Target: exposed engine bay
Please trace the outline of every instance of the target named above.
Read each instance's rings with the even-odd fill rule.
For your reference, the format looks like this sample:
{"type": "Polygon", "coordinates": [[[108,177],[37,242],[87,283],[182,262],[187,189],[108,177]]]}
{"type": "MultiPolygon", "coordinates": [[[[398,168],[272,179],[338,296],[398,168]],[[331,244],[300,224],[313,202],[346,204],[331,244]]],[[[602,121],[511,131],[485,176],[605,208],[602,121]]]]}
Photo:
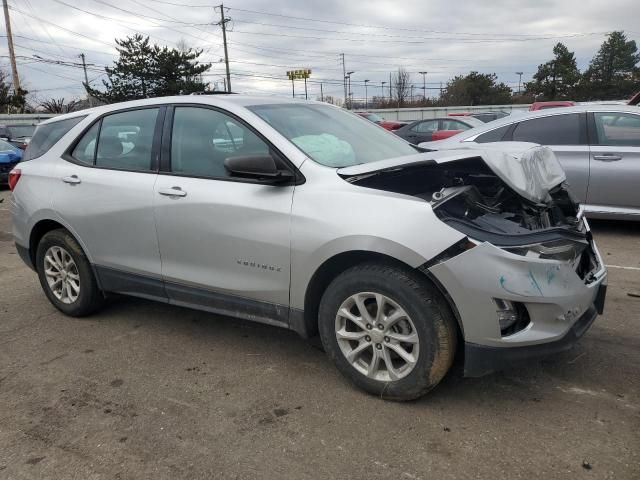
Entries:
{"type": "Polygon", "coordinates": [[[578,207],[564,183],[549,190],[549,200],[545,202],[535,202],[520,195],[511,188],[488,167],[481,158],[477,157],[442,163],[428,162],[347,178],[352,184],[410,195],[424,199],[431,204],[434,212],[441,220],[476,241],[485,241],[522,255],[534,255],[539,258],[550,258],[572,262],[583,278],[596,267],[588,260],[593,256],[581,254],[590,246],[591,236],[580,217],[578,207]]]}
{"type": "Polygon", "coordinates": [[[490,233],[512,235],[526,235],[551,229],[557,233],[564,232],[574,238],[584,238],[578,214],[578,207],[564,185],[559,185],[550,193],[551,201],[547,203],[535,203],[519,195],[489,169],[481,158],[467,158],[462,160],[440,164],[433,162],[391,170],[378,172],[372,175],[348,179],[353,183],[363,186],[416,196],[429,201],[439,218],[446,222],[455,222],[460,225],[465,224],[471,229],[490,233]]]}

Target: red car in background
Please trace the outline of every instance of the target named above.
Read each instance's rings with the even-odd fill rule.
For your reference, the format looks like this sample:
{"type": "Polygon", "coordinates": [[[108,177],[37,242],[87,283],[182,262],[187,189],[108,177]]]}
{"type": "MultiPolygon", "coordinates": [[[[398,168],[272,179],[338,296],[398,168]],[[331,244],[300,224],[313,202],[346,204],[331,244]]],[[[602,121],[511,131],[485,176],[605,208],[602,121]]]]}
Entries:
{"type": "Polygon", "coordinates": [[[565,107],[575,106],[577,104],[573,101],[547,101],[545,102],[535,102],[530,105],[529,110],[534,111],[546,109],[550,108],[565,107]]]}
{"type": "Polygon", "coordinates": [[[356,112],[356,114],[388,130],[393,131],[398,129],[402,127],[409,122],[392,121],[386,120],[379,116],[374,113],[366,112],[356,112]]]}

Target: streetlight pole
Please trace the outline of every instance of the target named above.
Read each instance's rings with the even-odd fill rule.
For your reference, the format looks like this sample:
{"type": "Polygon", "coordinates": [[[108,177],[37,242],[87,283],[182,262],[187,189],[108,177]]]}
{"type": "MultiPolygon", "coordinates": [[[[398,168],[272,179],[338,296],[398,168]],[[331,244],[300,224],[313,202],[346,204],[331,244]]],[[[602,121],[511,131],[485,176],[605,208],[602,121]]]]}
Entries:
{"type": "Polygon", "coordinates": [[[356,72],[352,71],[349,71],[351,72],[347,72],[346,76],[347,80],[347,84],[348,102],[348,110],[352,109],[352,102],[351,81],[351,75],[356,72]]]}
{"type": "Polygon", "coordinates": [[[365,90],[365,110],[368,110],[368,98],[367,85],[370,80],[366,79],[364,80],[365,90]]]}
{"type": "Polygon", "coordinates": [[[382,100],[383,102],[385,98],[384,87],[387,82],[386,81],[382,81],[381,84],[382,98],[382,100]]]}
{"type": "Polygon", "coordinates": [[[418,72],[423,76],[423,101],[426,102],[426,76],[428,72],[426,71],[420,71],[422,72],[418,72]]]}
{"type": "Polygon", "coordinates": [[[514,72],[519,76],[518,89],[518,93],[520,96],[521,90],[521,80],[523,73],[524,72],[514,72]]]}

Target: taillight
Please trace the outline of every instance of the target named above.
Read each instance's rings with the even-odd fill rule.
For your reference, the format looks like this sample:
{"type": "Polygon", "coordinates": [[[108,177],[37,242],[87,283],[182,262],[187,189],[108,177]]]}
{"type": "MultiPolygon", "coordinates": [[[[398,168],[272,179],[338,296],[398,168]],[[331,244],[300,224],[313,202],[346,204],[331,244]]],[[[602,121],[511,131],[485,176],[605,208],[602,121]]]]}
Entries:
{"type": "Polygon", "coordinates": [[[21,170],[16,168],[9,172],[8,180],[8,184],[11,191],[13,191],[19,180],[21,176],[21,170]]]}

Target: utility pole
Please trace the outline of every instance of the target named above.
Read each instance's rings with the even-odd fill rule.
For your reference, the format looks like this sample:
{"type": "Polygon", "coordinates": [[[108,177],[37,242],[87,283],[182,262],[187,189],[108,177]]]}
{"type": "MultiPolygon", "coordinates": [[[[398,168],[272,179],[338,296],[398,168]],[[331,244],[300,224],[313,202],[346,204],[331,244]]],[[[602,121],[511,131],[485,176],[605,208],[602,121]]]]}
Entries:
{"type": "Polygon", "coordinates": [[[93,101],[91,96],[88,91],[89,82],[88,79],[86,65],[85,59],[85,55],[86,54],[82,53],[79,55],[80,59],[81,57],[84,74],[85,82],[84,81],[85,88],[87,91],[88,102],[90,107],[93,107],[93,101]]]}
{"type": "Polygon", "coordinates": [[[385,97],[384,85],[388,82],[382,81],[381,84],[382,100],[384,103],[385,97]]]}
{"type": "Polygon", "coordinates": [[[305,100],[308,100],[307,87],[307,78],[305,75],[304,79],[305,93],[305,100]]]}
{"type": "Polygon", "coordinates": [[[418,72],[423,76],[423,101],[426,102],[426,76],[428,72],[424,71],[420,71],[422,72],[418,72]]]}
{"type": "Polygon", "coordinates": [[[227,42],[226,35],[226,23],[230,21],[230,18],[225,18],[224,11],[224,7],[222,3],[219,5],[221,16],[221,20],[218,24],[222,27],[224,49],[226,69],[226,88],[225,90],[229,93],[231,93],[231,86],[230,75],[229,62],[227,42]]]}
{"type": "Polygon", "coordinates": [[[515,72],[518,76],[519,74],[518,91],[518,95],[520,95],[521,91],[521,77],[522,79],[523,72],[519,71],[521,72],[515,72]]]}
{"type": "Polygon", "coordinates": [[[7,0],[3,0],[3,6],[5,21],[7,40],[10,60],[11,66],[13,87],[14,89],[14,94],[18,94],[20,90],[20,85],[16,63],[15,56],[12,33],[11,28],[7,0]]]}
{"type": "Polygon", "coordinates": [[[412,105],[414,101],[413,88],[414,90],[414,86],[412,83],[410,86],[410,98],[412,105]]]}
{"type": "Polygon", "coordinates": [[[342,63],[343,71],[343,83],[344,89],[345,107],[347,104],[347,81],[346,70],[345,59],[345,55],[346,54],[342,53],[340,54],[342,63]]]}
{"type": "Polygon", "coordinates": [[[364,80],[365,88],[365,110],[369,109],[368,108],[368,98],[367,85],[370,80],[366,79],[364,80]]]}
{"type": "Polygon", "coordinates": [[[320,84],[321,98],[321,102],[324,102],[323,91],[323,85],[321,81],[320,84]]]}
{"type": "Polygon", "coordinates": [[[389,76],[389,100],[392,101],[392,75],[390,71],[389,76]]]}

